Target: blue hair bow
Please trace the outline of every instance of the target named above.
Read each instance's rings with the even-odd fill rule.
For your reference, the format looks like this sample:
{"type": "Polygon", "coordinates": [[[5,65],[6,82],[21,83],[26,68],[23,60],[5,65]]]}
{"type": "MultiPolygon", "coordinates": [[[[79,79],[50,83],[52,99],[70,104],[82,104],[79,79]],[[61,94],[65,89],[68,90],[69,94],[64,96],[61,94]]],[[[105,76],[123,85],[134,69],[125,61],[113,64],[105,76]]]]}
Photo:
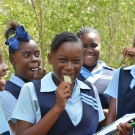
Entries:
{"type": "Polygon", "coordinates": [[[15,35],[7,40],[5,43],[7,45],[12,49],[14,50],[18,50],[19,48],[20,41],[22,41],[29,42],[30,38],[29,34],[26,32],[23,26],[18,25],[16,29],[15,35]]]}

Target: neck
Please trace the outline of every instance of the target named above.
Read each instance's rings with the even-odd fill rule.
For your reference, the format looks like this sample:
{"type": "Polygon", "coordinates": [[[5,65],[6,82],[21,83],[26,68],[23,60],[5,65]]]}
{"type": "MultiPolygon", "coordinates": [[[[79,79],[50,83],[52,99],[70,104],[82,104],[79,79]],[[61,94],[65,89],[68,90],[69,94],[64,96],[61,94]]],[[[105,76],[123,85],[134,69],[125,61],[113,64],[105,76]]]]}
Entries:
{"type": "Polygon", "coordinates": [[[23,78],[15,74],[15,75],[25,82],[25,83],[30,82],[30,80],[23,78]]]}
{"type": "Polygon", "coordinates": [[[96,65],[89,66],[83,65],[83,67],[84,67],[89,71],[91,72],[95,70],[99,67],[99,63],[94,64],[96,65]]]}

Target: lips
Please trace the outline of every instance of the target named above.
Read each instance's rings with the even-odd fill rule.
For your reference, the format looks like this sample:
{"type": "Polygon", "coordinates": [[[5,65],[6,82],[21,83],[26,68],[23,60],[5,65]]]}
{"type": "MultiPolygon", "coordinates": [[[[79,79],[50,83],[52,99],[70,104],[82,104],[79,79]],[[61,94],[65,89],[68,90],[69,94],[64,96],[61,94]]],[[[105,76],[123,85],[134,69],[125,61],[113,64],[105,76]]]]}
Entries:
{"type": "Polygon", "coordinates": [[[6,83],[3,79],[4,79],[4,76],[5,78],[7,74],[4,74],[0,76],[0,90],[3,90],[6,83]]]}
{"type": "Polygon", "coordinates": [[[39,67],[33,67],[35,68],[31,68],[29,69],[33,72],[39,69],[37,68],[39,67]]]}

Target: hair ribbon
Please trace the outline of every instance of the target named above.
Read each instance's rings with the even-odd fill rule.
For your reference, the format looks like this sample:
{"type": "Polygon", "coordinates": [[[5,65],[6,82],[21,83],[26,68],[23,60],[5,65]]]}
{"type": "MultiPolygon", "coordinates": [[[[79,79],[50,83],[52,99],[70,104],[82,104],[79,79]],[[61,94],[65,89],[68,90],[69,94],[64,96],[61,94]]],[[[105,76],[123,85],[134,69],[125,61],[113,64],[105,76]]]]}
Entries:
{"type": "Polygon", "coordinates": [[[14,50],[18,50],[19,48],[20,41],[22,41],[29,42],[30,38],[29,34],[26,32],[23,26],[18,25],[16,29],[15,35],[12,37],[8,39],[7,40],[5,43],[7,45],[12,49],[14,50]]]}

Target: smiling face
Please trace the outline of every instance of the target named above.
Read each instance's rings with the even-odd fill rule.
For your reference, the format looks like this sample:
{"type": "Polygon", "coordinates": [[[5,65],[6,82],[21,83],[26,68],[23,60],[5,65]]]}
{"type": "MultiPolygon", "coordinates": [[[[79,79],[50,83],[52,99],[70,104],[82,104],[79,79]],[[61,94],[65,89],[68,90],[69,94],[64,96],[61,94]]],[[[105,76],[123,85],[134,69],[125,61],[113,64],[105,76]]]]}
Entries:
{"type": "Polygon", "coordinates": [[[8,67],[7,66],[3,61],[2,55],[2,51],[0,49],[0,91],[4,89],[5,83],[4,79],[3,81],[2,79],[7,73],[8,67]]]}
{"type": "Polygon", "coordinates": [[[64,75],[67,75],[71,77],[71,81],[73,82],[75,80],[79,73],[82,65],[83,55],[83,50],[82,45],[81,43],[73,42],[65,42],[63,43],[59,46],[59,47],[56,52],[54,52],[51,54],[49,54],[48,59],[49,63],[52,64],[55,77],[54,81],[57,86],[58,86],[61,81],[64,81],[64,75]]]}
{"type": "Polygon", "coordinates": [[[82,39],[84,51],[83,64],[85,66],[94,66],[95,64],[95,67],[99,59],[100,55],[100,40],[98,36],[97,37],[96,33],[85,33],[87,34],[82,34],[80,37],[81,41],[82,39]]]}
{"type": "Polygon", "coordinates": [[[18,51],[15,51],[13,55],[11,56],[10,61],[14,66],[15,70],[15,74],[20,78],[26,82],[28,80],[33,79],[34,71],[35,69],[39,67],[40,63],[40,56],[39,58],[40,53],[38,49],[38,47],[35,41],[33,40],[28,41],[30,42],[23,42],[23,40],[20,44],[20,47],[18,51]]]}

